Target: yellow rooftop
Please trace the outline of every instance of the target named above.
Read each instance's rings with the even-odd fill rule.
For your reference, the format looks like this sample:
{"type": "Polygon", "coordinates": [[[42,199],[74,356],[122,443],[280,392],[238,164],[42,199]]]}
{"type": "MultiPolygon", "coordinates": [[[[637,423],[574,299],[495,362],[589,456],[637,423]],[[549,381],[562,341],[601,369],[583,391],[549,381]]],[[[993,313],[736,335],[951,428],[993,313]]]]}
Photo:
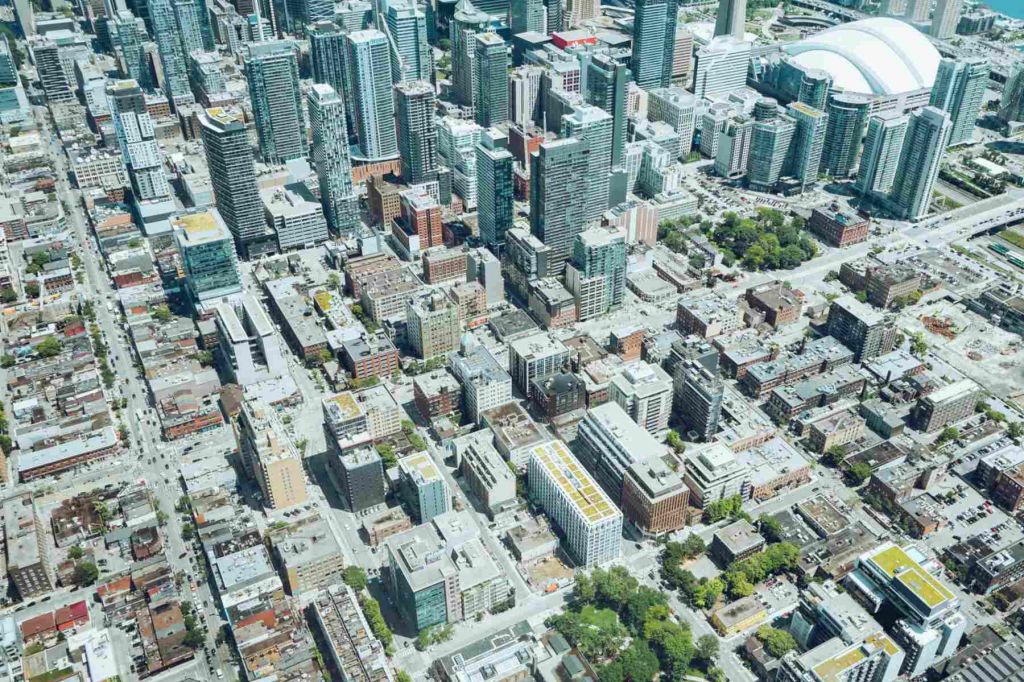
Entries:
{"type": "Polygon", "coordinates": [[[553,440],[548,442],[534,446],[532,450],[538,461],[548,472],[551,478],[583,514],[588,522],[592,523],[618,515],[618,510],[607,496],[561,440],[553,440]]]}
{"type": "Polygon", "coordinates": [[[181,227],[190,236],[194,236],[203,233],[218,230],[219,226],[213,216],[208,212],[202,212],[200,213],[193,213],[180,216],[175,219],[175,224],[181,227]]]}
{"type": "Polygon", "coordinates": [[[433,461],[427,452],[416,453],[400,460],[400,466],[411,475],[418,473],[424,484],[441,478],[440,473],[433,461]]]}
{"type": "Polygon", "coordinates": [[[358,417],[363,412],[350,391],[345,391],[325,400],[335,404],[340,412],[340,417],[344,419],[350,419],[358,417]]]}
{"type": "Polygon", "coordinates": [[[896,546],[890,546],[869,557],[869,561],[882,571],[891,579],[896,580],[904,586],[914,595],[923,601],[929,608],[933,608],[945,602],[955,598],[952,592],[927,572],[901,548],[896,546]]]}
{"type": "Polygon", "coordinates": [[[900,652],[900,648],[896,644],[888,635],[881,631],[868,636],[865,640],[866,643],[876,649],[880,648],[886,652],[889,656],[893,656],[900,652]]]}
{"type": "Polygon", "coordinates": [[[824,682],[832,682],[840,679],[840,675],[865,659],[867,657],[859,645],[834,657],[826,660],[820,663],[814,667],[815,674],[824,682]]]}

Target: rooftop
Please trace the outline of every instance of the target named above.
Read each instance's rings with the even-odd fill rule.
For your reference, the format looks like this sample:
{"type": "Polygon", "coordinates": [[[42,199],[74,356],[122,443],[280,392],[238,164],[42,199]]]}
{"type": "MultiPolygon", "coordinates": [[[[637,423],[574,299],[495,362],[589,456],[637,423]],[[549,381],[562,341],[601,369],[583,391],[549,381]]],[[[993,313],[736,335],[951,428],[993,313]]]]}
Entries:
{"type": "Polygon", "coordinates": [[[918,597],[931,609],[945,602],[955,600],[954,594],[926,571],[918,562],[913,559],[900,547],[888,543],[866,557],[866,561],[918,597]]]}
{"type": "Polygon", "coordinates": [[[593,524],[603,520],[620,515],[619,510],[586,471],[562,440],[551,440],[546,443],[534,446],[531,451],[533,459],[543,468],[576,508],[583,514],[589,524],[593,524]]]}

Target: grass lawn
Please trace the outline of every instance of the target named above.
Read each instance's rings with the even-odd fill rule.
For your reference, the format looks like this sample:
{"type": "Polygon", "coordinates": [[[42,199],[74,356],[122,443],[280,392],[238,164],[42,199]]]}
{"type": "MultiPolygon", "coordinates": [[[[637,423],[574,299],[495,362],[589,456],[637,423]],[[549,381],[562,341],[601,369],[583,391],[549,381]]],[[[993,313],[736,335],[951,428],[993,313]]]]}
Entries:
{"type": "Polygon", "coordinates": [[[602,630],[614,628],[618,621],[618,615],[613,611],[609,609],[597,609],[592,605],[588,605],[584,607],[580,613],[582,621],[588,625],[594,626],[602,630]]]}
{"type": "Polygon", "coordinates": [[[1000,232],[999,232],[997,236],[1007,242],[1019,248],[1024,249],[1024,235],[1012,229],[1006,229],[1000,232]]]}

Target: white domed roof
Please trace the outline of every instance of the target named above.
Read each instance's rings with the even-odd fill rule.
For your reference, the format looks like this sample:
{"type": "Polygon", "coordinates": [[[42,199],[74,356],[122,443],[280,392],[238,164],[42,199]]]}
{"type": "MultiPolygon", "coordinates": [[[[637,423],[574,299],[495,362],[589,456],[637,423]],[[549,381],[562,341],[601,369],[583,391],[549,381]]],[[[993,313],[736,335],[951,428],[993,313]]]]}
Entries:
{"type": "Polygon", "coordinates": [[[851,92],[879,95],[892,95],[932,87],[941,56],[925,35],[911,25],[893,18],[871,18],[836,26],[784,48],[795,63],[805,67],[823,69],[832,75],[834,87],[851,92]]]}

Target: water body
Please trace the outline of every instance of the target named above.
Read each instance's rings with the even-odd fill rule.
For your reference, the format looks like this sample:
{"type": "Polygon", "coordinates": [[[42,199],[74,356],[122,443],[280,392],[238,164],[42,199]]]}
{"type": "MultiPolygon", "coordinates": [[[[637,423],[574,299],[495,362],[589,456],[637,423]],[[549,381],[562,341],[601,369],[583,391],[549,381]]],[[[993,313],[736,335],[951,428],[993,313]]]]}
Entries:
{"type": "Polygon", "coordinates": [[[1013,18],[1020,19],[1024,19],[1024,1],[1020,0],[985,0],[984,4],[994,11],[998,12],[1013,18]]]}

